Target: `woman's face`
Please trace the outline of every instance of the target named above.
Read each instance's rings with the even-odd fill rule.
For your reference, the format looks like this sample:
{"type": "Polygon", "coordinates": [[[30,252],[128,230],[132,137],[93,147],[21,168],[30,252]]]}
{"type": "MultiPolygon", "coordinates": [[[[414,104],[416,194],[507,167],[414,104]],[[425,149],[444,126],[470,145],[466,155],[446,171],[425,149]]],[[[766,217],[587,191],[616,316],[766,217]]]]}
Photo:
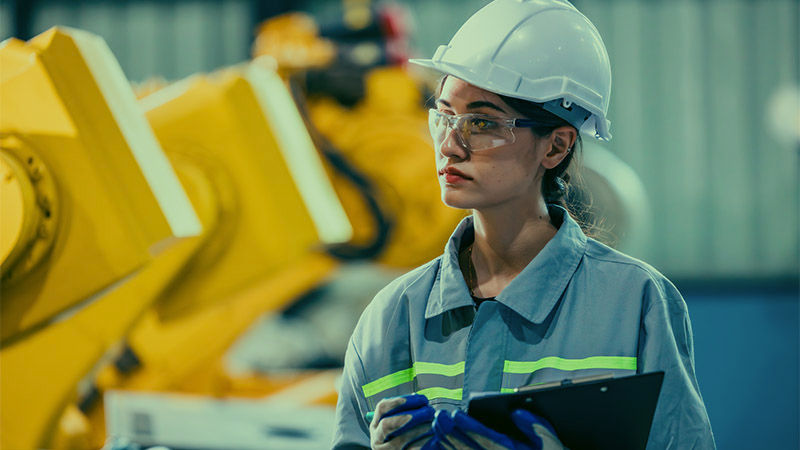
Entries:
{"type": "MultiPolygon", "coordinates": [[[[549,138],[536,138],[529,128],[514,128],[515,142],[486,150],[469,151],[462,146],[451,128],[441,142],[435,142],[436,163],[443,202],[452,207],[466,209],[483,209],[515,203],[534,205],[539,202],[542,177],[546,168],[542,164],[548,152],[549,138]]],[[[443,84],[441,93],[436,102],[437,109],[444,114],[474,113],[503,118],[523,118],[520,114],[507,105],[498,95],[476,87],[449,75],[443,84]]]]}

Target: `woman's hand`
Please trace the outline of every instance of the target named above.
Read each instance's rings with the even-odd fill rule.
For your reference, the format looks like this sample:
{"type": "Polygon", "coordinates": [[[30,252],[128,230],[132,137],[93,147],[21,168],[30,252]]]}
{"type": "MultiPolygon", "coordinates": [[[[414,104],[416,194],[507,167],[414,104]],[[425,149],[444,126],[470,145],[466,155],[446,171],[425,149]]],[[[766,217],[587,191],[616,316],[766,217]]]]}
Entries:
{"type": "Polygon", "coordinates": [[[431,425],[434,417],[434,410],[428,403],[428,399],[424,395],[415,394],[381,400],[377,405],[369,427],[371,445],[372,449],[381,450],[421,448],[433,433],[431,425]]]}
{"type": "Polygon", "coordinates": [[[556,436],[552,426],[545,420],[525,410],[520,409],[513,412],[511,417],[515,424],[528,438],[528,442],[520,442],[508,436],[490,429],[460,410],[455,411],[451,414],[443,410],[437,411],[433,425],[434,435],[432,441],[437,448],[452,449],[550,450],[565,449],[556,436]]]}

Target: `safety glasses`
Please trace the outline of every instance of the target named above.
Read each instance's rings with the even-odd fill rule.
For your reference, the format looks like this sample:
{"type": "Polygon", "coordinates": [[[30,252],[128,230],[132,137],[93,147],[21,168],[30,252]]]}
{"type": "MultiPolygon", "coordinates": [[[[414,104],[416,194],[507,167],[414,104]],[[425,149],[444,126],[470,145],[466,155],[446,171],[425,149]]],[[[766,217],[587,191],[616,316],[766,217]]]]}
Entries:
{"type": "Polygon", "coordinates": [[[459,144],[469,151],[477,151],[495,148],[515,142],[514,128],[530,127],[536,125],[534,121],[526,119],[517,119],[493,117],[481,114],[464,114],[454,115],[442,113],[436,109],[429,109],[429,129],[435,144],[440,145],[446,138],[450,129],[454,130],[459,144]]]}

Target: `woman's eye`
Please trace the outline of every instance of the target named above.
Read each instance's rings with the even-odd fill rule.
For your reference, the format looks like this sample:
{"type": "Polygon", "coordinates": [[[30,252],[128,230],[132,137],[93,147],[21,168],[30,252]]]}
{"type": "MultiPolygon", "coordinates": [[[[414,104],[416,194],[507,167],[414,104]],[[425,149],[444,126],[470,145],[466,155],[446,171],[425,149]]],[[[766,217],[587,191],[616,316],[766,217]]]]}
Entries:
{"type": "Polygon", "coordinates": [[[496,122],[485,119],[476,118],[472,120],[472,127],[477,130],[484,130],[496,128],[497,124],[496,122]]]}

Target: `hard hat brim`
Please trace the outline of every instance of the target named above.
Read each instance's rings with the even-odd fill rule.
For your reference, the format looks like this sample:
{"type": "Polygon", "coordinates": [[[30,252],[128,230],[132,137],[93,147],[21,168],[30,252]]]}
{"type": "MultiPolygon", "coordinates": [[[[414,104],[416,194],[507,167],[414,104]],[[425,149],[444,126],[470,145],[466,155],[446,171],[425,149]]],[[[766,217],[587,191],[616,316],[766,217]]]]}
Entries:
{"type": "Polygon", "coordinates": [[[434,63],[432,59],[427,59],[413,58],[415,59],[410,59],[407,61],[411,64],[417,65],[423,67],[432,69],[439,70],[435,63],[434,63]]]}
{"type": "MultiPolygon", "coordinates": [[[[602,141],[608,141],[612,138],[609,129],[610,124],[602,115],[599,117],[597,111],[592,111],[592,117],[585,122],[586,127],[580,127],[579,130],[602,141]]],[[[468,76],[461,74],[458,69],[446,63],[437,62],[432,59],[423,59],[416,58],[407,60],[409,63],[462,79],[468,82],[471,82],[468,76]]],[[[543,103],[558,98],[565,98],[570,96],[561,95],[540,99],[519,96],[512,93],[497,92],[478,85],[477,87],[503,95],[508,95],[538,103],[543,103]]]]}

